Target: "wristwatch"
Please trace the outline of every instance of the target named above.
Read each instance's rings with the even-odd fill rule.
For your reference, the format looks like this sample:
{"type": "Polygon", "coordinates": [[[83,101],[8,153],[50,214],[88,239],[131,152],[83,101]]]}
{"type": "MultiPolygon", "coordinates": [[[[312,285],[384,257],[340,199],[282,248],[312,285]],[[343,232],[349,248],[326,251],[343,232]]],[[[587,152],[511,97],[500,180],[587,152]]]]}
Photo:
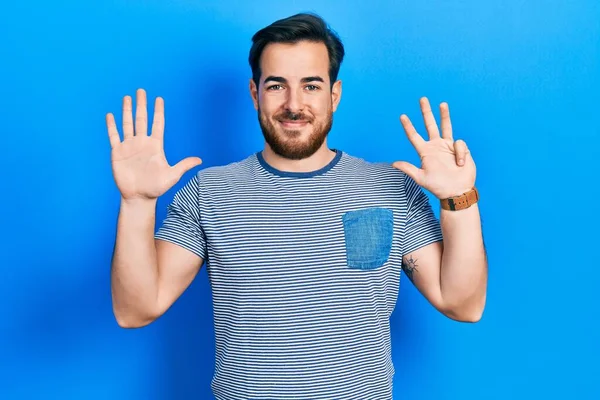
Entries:
{"type": "Polygon", "coordinates": [[[460,195],[440,200],[441,206],[444,210],[456,211],[460,210],[465,209],[478,202],[479,198],[479,194],[476,188],[474,186],[472,189],[460,195]]]}

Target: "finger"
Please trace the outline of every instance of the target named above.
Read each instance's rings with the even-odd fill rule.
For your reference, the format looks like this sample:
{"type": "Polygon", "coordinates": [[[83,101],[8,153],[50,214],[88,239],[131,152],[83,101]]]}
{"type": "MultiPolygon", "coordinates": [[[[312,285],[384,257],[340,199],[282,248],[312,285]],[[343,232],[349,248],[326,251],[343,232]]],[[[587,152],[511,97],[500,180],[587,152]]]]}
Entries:
{"type": "Polygon", "coordinates": [[[123,113],[122,117],[123,123],[123,135],[124,139],[133,138],[134,134],[134,130],[132,112],[132,100],[130,96],[125,96],[123,100],[123,113]]]}
{"type": "Polygon", "coordinates": [[[202,160],[197,157],[189,157],[182,160],[172,167],[173,171],[177,181],[188,171],[193,168],[201,164],[202,160]]]}
{"type": "Polygon", "coordinates": [[[391,165],[395,168],[405,173],[415,181],[419,185],[421,184],[423,175],[423,171],[415,166],[407,162],[403,161],[396,161],[391,165]]]}
{"type": "Polygon", "coordinates": [[[409,140],[418,153],[422,147],[425,143],[425,141],[417,132],[410,120],[407,116],[403,114],[400,118],[403,127],[409,140]]]}
{"type": "Polygon", "coordinates": [[[155,107],[151,135],[156,138],[162,141],[164,137],[164,128],[165,124],[164,109],[164,101],[161,97],[157,97],[155,101],[155,107]]]}
{"type": "Polygon", "coordinates": [[[114,116],[111,112],[106,115],[106,122],[108,130],[109,139],[111,147],[112,149],[120,143],[120,138],[116,124],[114,116]]]}
{"type": "Polygon", "coordinates": [[[466,144],[463,140],[458,140],[454,142],[454,146],[455,154],[457,165],[462,166],[465,164],[465,160],[469,151],[466,144]]]}
{"type": "Polygon", "coordinates": [[[426,129],[429,135],[429,140],[441,137],[440,136],[438,127],[433,114],[428,100],[426,97],[422,97],[420,100],[421,111],[423,116],[426,129]]]}
{"type": "Polygon", "coordinates": [[[136,95],[136,105],[135,128],[135,135],[147,135],[147,123],[148,125],[147,116],[147,107],[146,92],[142,89],[138,89],[136,95]]]}
{"type": "Polygon", "coordinates": [[[440,104],[440,109],[442,138],[452,140],[452,129],[449,108],[448,103],[444,102],[440,104]]]}

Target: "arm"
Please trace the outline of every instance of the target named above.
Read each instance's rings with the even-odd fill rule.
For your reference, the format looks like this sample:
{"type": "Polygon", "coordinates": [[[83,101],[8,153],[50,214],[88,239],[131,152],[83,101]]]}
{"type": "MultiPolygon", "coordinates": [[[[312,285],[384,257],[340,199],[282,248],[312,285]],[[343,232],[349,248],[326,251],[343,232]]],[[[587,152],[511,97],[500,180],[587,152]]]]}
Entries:
{"type": "Polygon", "coordinates": [[[485,306],[487,281],[487,261],[483,241],[478,204],[474,205],[464,210],[456,211],[441,210],[440,222],[444,240],[433,243],[403,256],[402,268],[418,289],[435,308],[450,318],[460,321],[469,322],[476,322],[480,320],[485,306]]]}
{"type": "Polygon", "coordinates": [[[140,327],[150,323],[166,312],[169,308],[190,284],[198,272],[203,262],[202,258],[178,245],[154,238],[156,200],[127,201],[123,200],[121,204],[111,273],[111,287],[114,314],[119,325],[127,328],[140,327]]]}
{"type": "Polygon", "coordinates": [[[447,102],[440,104],[441,135],[427,98],[422,98],[420,102],[425,124],[429,137],[427,141],[419,135],[406,115],[401,116],[401,122],[409,139],[419,154],[421,161],[421,169],[404,161],[395,162],[393,166],[412,177],[404,182],[409,205],[402,268],[420,291],[437,309],[452,319],[475,322],[481,318],[486,300],[487,272],[487,261],[483,241],[479,209],[476,203],[465,209],[455,211],[441,210],[440,224],[435,221],[430,207],[421,189],[427,189],[440,200],[465,193],[475,186],[476,166],[464,140],[454,140],[447,102]]]}
{"type": "MultiPolygon", "coordinates": [[[[174,244],[162,243],[154,238],[156,200],[179,181],[184,173],[201,163],[201,158],[189,157],[172,166],[168,164],[164,152],[164,100],[158,96],[155,103],[155,111],[151,134],[147,135],[147,99],[144,89],[138,89],[136,117],[134,122],[131,96],[123,97],[123,139],[119,134],[113,113],[107,113],[106,120],[111,150],[111,161],[114,179],[121,194],[121,205],[118,218],[116,240],[111,267],[111,290],[114,316],[121,327],[140,327],[150,323],[163,314],[190,284],[203,262],[201,254],[174,244]]],[[[176,238],[192,236],[197,230],[186,230],[194,221],[187,211],[192,207],[173,205],[172,209],[181,209],[181,219],[172,218],[176,238]]],[[[187,195],[183,192],[179,197],[187,195]]]]}

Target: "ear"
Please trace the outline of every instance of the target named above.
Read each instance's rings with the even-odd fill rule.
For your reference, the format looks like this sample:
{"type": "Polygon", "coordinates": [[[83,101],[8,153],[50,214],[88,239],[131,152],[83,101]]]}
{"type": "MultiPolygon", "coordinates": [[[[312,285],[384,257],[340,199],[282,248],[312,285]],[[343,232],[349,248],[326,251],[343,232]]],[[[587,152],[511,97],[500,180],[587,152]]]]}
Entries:
{"type": "Polygon", "coordinates": [[[249,88],[250,92],[253,102],[255,110],[258,110],[258,89],[253,79],[251,77],[249,84],[249,88]]]}
{"type": "Polygon", "coordinates": [[[338,106],[341,99],[342,91],[342,82],[341,80],[337,80],[332,87],[332,106],[333,112],[335,112],[338,106]]]}

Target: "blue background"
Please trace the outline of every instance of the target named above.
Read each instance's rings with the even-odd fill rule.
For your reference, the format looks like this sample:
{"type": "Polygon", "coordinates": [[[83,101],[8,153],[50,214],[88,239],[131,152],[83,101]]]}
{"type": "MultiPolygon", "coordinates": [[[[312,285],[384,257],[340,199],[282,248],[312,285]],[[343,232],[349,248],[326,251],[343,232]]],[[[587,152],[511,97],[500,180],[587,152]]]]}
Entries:
{"type": "MultiPolygon", "coordinates": [[[[396,369],[395,399],[599,399],[599,343],[598,185],[600,61],[600,3],[596,1],[368,1],[269,1],[38,1],[4,3],[0,10],[0,158],[2,219],[0,273],[0,399],[211,399],[209,384],[215,363],[210,292],[205,269],[164,317],[142,330],[119,329],[111,311],[109,273],[119,202],[111,171],[109,144],[103,118],[108,111],[120,118],[121,97],[143,86],[150,97],[163,96],[167,105],[166,154],[172,164],[187,156],[202,156],[205,167],[232,162],[262,148],[262,140],[248,91],[250,72],[247,62],[251,34],[267,24],[300,11],[314,11],[322,15],[342,37],[348,54],[340,73],[345,87],[329,144],[373,161],[418,160],[397,119],[406,112],[422,132],[418,98],[427,95],[434,105],[449,101],[455,136],[467,140],[477,164],[484,230],[490,265],[488,304],[482,320],[477,325],[453,322],[435,311],[407,280],[403,280],[397,309],[393,316],[393,352],[396,369]]],[[[159,201],[159,221],[176,189],[192,175],[191,171],[159,201]]]]}

